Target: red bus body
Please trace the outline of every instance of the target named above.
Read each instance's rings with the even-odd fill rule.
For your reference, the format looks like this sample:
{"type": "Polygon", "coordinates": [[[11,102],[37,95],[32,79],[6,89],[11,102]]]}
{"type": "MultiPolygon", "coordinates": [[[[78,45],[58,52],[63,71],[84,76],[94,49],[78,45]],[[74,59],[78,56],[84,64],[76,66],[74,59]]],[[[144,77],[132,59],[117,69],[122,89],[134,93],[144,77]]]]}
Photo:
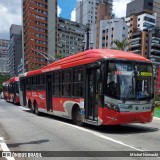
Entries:
{"type": "Polygon", "coordinates": [[[20,104],[19,91],[19,77],[12,77],[12,78],[5,82],[3,84],[4,90],[3,88],[4,92],[3,90],[4,94],[4,99],[9,102],[16,104],[20,104]]]}
{"type": "MultiPolygon", "coordinates": [[[[124,67],[128,65],[132,67],[131,63],[137,63],[137,66],[141,65],[141,63],[145,65],[151,65],[151,62],[147,59],[139,55],[127,52],[107,49],[93,49],[76,54],[65,58],[48,65],[40,69],[28,72],[24,74],[20,75],[20,88],[21,96],[22,100],[21,105],[28,106],[31,110],[37,114],[40,112],[44,112],[50,114],[70,119],[72,119],[76,124],[81,125],[83,121],[83,123],[87,123],[95,125],[114,125],[132,123],[147,123],[152,121],[153,115],[153,96],[149,98],[140,100],[140,98],[133,100],[127,100],[127,96],[123,98],[114,98],[115,96],[107,92],[105,81],[107,81],[109,71],[108,66],[113,65],[123,68],[122,72],[124,72],[123,66],[124,67]],[[98,72],[100,72],[100,82],[98,82],[98,72]],[[43,77],[45,82],[43,83],[40,82],[43,77]],[[79,93],[82,91],[84,93],[79,93]],[[93,88],[93,93],[92,90],[92,86],[93,88]]],[[[138,77],[137,83],[142,82],[144,77],[144,82],[149,84],[150,91],[152,87],[146,79],[152,79],[152,73],[149,71],[138,72],[143,76],[138,77]]],[[[130,74],[130,70],[125,69],[125,73],[130,74]]],[[[118,74],[118,76],[114,75],[116,79],[120,77],[118,74]]]]}

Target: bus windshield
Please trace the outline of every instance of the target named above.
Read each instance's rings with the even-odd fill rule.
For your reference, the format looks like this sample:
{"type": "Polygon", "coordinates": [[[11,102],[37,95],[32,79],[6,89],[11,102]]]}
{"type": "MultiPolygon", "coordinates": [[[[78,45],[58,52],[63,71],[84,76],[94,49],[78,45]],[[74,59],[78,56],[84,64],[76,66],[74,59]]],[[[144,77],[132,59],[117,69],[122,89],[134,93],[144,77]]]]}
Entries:
{"type": "Polygon", "coordinates": [[[108,68],[107,79],[107,85],[105,90],[105,94],[110,97],[123,100],[149,100],[153,98],[153,90],[152,65],[148,63],[133,62],[117,61],[110,61],[107,68],[108,68]]]}

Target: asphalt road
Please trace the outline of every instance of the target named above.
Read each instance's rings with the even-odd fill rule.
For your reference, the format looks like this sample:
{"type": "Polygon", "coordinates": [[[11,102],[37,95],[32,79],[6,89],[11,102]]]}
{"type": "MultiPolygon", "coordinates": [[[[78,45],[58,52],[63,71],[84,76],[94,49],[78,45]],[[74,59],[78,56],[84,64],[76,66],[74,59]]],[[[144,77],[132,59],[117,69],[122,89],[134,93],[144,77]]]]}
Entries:
{"type": "MultiPolygon", "coordinates": [[[[121,154],[123,156],[124,152],[122,151],[128,151],[132,153],[134,151],[138,152],[153,151],[160,151],[160,119],[154,119],[152,123],[146,124],[135,124],[115,126],[103,126],[99,127],[88,125],[83,126],[85,127],[80,127],[73,125],[71,121],[44,114],[41,116],[37,116],[33,114],[29,111],[19,106],[14,105],[10,103],[5,102],[4,100],[0,100],[0,137],[4,137],[4,139],[8,147],[12,151],[70,151],[68,152],[62,152],[57,154],[61,157],[41,158],[42,159],[80,159],[87,160],[94,159],[116,159],[121,160],[125,158],[123,157],[109,157],[105,155],[107,154],[113,156],[121,154]],[[86,157],[71,157],[65,158],[63,154],[75,154],[75,151],[87,151],[85,152],[78,152],[77,155],[82,154],[86,157]],[[93,157],[91,156],[101,153],[95,151],[110,151],[108,152],[104,152],[105,156],[100,158],[98,157],[93,157]],[[111,151],[118,151],[112,153],[111,151]]],[[[142,157],[125,157],[127,159],[142,159],[142,157]]],[[[143,159],[151,159],[151,157],[143,157],[143,159]]],[[[58,152],[51,152],[52,154],[58,152]]],[[[30,159],[35,159],[33,158],[27,158],[30,159]]]]}

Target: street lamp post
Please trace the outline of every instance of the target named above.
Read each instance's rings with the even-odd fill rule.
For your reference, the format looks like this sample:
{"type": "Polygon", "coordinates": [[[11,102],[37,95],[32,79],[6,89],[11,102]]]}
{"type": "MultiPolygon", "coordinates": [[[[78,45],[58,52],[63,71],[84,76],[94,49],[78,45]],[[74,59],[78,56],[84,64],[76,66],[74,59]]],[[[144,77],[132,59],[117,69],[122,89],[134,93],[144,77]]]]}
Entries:
{"type": "Polygon", "coordinates": [[[83,46],[84,46],[83,50],[88,50],[93,48],[93,42],[91,41],[90,43],[90,24],[88,23],[87,22],[85,31],[86,35],[85,40],[82,41],[83,46]]]}
{"type": "Polygon", "coordinates": [[[85,25],[87,26],[86,29],[86,50],[90,49],[89,48],[89,36],[90,28],[90,24],[88,23],[85,25]]]}

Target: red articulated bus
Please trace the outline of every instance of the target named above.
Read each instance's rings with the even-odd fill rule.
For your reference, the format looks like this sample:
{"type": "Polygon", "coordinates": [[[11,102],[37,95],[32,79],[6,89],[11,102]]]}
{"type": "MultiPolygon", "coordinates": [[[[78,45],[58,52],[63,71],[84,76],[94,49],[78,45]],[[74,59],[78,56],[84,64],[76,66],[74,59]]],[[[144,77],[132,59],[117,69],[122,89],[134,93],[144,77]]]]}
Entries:
{"type": "Polygon", "coordinates": [[[20,104],[19,91],[19,77],[12,77],[12,78],[5,82],[4,81],[3,85],[4,99],[9,102],[12,102],[14,104],[20,104]]]}
{"type": "Polygon", "coordinates": [[[20,75],[20,92],[21,104],[24,106],[28,106],[32,111],[38,115],[41,111],[50,114],[70,119],[77,125],[81,125],[85,123],[96,125],[114,125],[132,123],[147,123],[152,121],[153,115],[153,111],[154,95],[152,63],[147,59],[139,55],[127,52],[108,49],[95,49],[89,50],[59,60],[40,69],[28,72],[20,75]]]}

